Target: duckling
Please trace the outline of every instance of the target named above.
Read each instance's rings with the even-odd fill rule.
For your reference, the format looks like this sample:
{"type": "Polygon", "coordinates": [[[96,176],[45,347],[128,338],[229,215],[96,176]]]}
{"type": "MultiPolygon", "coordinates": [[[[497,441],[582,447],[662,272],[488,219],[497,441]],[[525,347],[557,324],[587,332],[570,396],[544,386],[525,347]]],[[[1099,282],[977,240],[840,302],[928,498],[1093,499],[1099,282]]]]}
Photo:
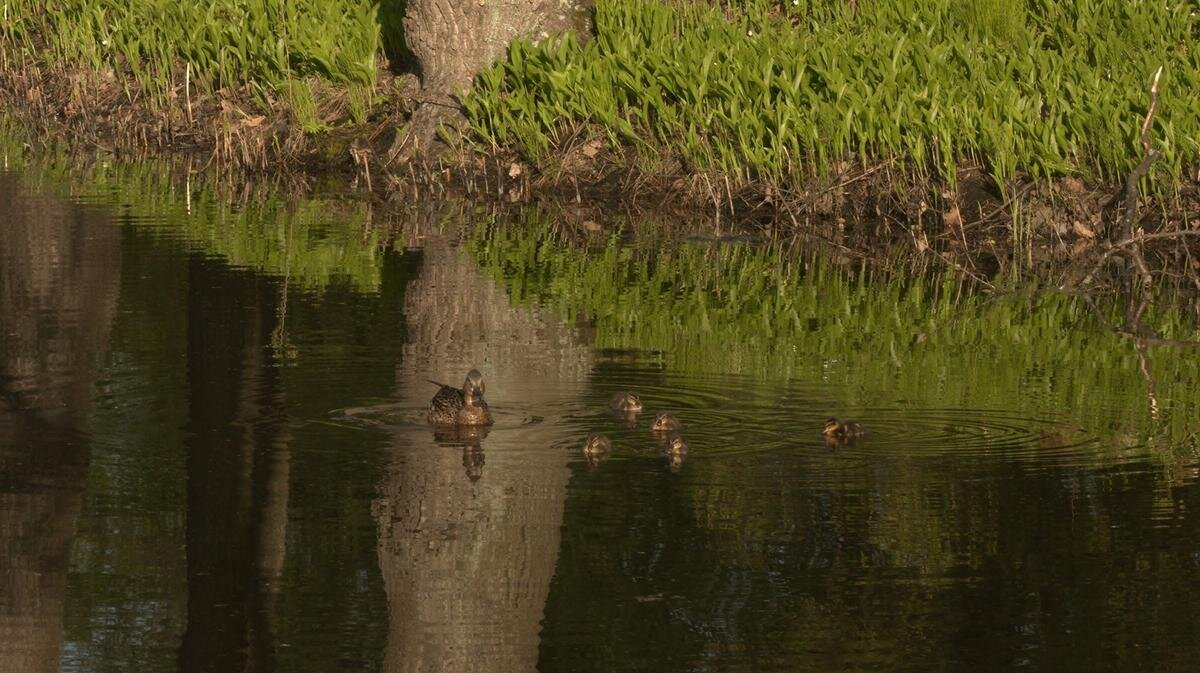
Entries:
{"type": "Polygon", "coordinates": [[[592,434],[588,436],[585,446],[583,448],[583,454],[589,465],[594,466],[606,458],[611,448],[611,442],[609,438],[603,435],[596,434],[592,434]]]}
{"type": "Polygon", "coordinates": [[[590,434],[583,449],[584,455],[589,458],[598,457],[608,453],[611,448],[611,442],[609,438],[603,435],[597,434],[590,434]]]}
{"type": "Polygon", "coordinates": [[[678,432],[682,429],[682,425],[678,419],[671,414],[666,412],[661,412],[656,415],[650,429],[655,432],[678,432]]]}
{"type": "Polygon", "coordinates": [[[615,412],[640,412],[644,409],[639,396],[630,392],[622,392],[616,394],[611,400],[609,404],[610,409],[615,412]]]}
{"type": "Polygon", "coordinates": [[[494,422],[488,406],[483,397],[485,387],[480,371],[473,369],[468,373],[461,390],[433,381],[429,381],[441,387],[431,400],[429,410],[428,419],[431,424],[438,425],[479,426],[490,425],[494,422]]]}
{"type": "Polygon", "coordinates": [[[863,436],[866,432],[863,426],[859,422],[849,420],[841,421],[831,417],[826,420],[824,425],[823,434],[829,438],[842,440],[849,439],[854,439],[863,436]]]}

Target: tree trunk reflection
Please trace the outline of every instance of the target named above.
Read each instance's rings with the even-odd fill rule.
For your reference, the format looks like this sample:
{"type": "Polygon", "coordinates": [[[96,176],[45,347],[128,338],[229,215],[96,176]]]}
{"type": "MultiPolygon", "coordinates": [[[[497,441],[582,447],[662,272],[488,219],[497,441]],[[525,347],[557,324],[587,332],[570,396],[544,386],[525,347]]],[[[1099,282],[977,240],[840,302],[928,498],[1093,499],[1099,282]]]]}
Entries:
{"type": "Polygon", "coordinates": [[[389,601],[390,621],[384,671],[527,671],[536,668],[541,618],[558,555],[562,514],[568,475],[564,432],[557,423],[537,423],[534,416],[549,416],[576,391],[569,382],[581,380],[589,365],[588,349],[576,343],[571,332],[537,310],[512,306],[505,292],[480,274],[475,264],[445,238],[433,237],[426,244],[421,274],[406,290],[407,347],[397,377],[397,394],[403,409],[422,409],[435,390],[426,378],[458,382],[471,366],[484,372],[488,400],[498,418],[494,428],[477,432],[437,433],[419,423],[394,431],[393,456],[374,509],[379,528],[379,561],[389,601]]]}
{"type": "Polygon", "coordinates": [[[189,262],[188,333],[189,415],[187,507],[188,613],[180,651],[181,671],[272,670],[275,662],[272,608],[284,559],[290,462],[290,433],[280,375],[268,356],[278,290],[274,282],[195,255],[189,262]]]}
{"type": "Polygon", "coordinates": [[[0,671],[58,671],[63,635],[63,617],[69,554],[80,510],[87,457],[86,426],[93,404],[98,363],[107,350],[121,266],[120,231],[88,210],[58,201],[21,196],[15,179],[0,175],[0,221],[5,223],[0,240],[0,551],[0,671]]]}

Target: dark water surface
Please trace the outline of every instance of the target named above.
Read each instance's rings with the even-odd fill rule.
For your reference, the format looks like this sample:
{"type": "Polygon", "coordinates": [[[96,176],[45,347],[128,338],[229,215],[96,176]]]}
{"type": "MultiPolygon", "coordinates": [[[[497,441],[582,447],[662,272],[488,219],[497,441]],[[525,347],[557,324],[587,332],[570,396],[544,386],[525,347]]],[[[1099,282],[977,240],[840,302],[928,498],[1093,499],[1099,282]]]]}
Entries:
{"type": "Polygon", "coordinates": [[[858,281],[814,261],[787,270],[753,246],[603,237],[584,246],[557,234],[553,216],[526,215],[509,222],[418,222],[391,244],[381,243],[362,208],[332,199],[228,209],[215,197],[100,176],[92,187],[53,187],[26,174],[0,175],[0,671],[891,671],[904,670],[1191,671],[1200,659],[1200,519],[1195,412],[1200,390],[1195,353],[1165,350],[1138,352],[1064,298],[965,301],[952,312],[942,294],[858,281]],[[435,434],[422,420],[434,379],[457,383],[472,365],[483,370],[498,423],[488,433],[435,434]],[[659,409],[679,415],[691,452],[672,467],[647,425],[659,409]],[[870,433],[855,443],[827,444],[818,430],[831,414],[862,419],[870,433]],[[604,405],[620,389],[639,392],[648,410],[638,418],[614,418],[604,405]],[[590,466],[579,451],[591,431],[614,440],[608,459],[590,466]]]}

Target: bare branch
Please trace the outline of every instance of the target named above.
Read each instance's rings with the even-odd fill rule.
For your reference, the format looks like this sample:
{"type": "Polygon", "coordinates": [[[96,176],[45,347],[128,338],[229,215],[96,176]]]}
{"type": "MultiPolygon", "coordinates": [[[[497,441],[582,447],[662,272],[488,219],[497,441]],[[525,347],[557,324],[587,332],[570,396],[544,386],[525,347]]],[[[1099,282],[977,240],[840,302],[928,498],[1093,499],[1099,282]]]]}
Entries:
{"type": "Polygon", "coordinates": [[[1156,72],[1153,79],[1150,91],[1151,95],[1151,103],[1140,131],[1140,138],[1145,156],[1149,156],[1151,152],[1149,137],[1149,131],[1153,117],[1157,109],[1158,103],[1158,86],[1160,77],[1163,71],[1163,65],[1156,72]]]}

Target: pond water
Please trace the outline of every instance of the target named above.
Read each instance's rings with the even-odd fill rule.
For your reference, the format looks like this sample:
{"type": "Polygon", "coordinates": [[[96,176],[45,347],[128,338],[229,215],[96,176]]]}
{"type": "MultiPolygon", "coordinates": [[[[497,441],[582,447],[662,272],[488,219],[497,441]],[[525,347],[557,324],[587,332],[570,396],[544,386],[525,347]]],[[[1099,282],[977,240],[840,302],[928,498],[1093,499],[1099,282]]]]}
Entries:
{"type": "MultiPolygon", "coordinates": [[[[529,209],[500,214],[453,204],[421,204],[395,223],[338,194],[300,199],[183,182],[162,168],[25,164],[0,178],[0,671],[508,671],[1191,670],[1200,653],[1200,493],[1197,444],[1200,362],[1192,351],[1137,346],[1106,329],[1081,300],[1050,293],[971,294],[947,277],[918,282],[872,277],[790,244],[679,235],[611,217],[598,234],[563,225],[568,213],[529,209]],[[482,370],[497,424],[479,433],[437,433],[423,422],[434,379],[457,384],[471,366],[482,370]],[[658,410],[678,415],[690,451],[673,465],[648,425],[658,410]],[[869,432],[854,442],[826,442],[820,428],[829,416],[856,418],[869,432]],[[634,417],[612,415],[607,400],[625,389],[640,394],[646,411],[634,417]],[[605,461],[585,461],[581,448],[590,432],[612,438],[605,461]]],[[[1166,335],[1194,335],[1186,321],[1165,308],[1153,318],[1166,335]]]]}

